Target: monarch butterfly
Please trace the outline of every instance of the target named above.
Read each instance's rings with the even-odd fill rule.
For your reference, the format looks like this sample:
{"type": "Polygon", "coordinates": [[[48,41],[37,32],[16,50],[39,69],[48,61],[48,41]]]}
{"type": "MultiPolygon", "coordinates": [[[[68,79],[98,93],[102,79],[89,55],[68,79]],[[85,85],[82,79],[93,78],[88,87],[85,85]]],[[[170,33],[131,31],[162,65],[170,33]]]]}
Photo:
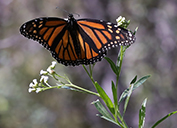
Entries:
{"type": "Polygon", "coordinates": [[[21,34],[30,39],[36,40],[51,52],[52,56],[60,63],[65,65],[65,66],[69,65],[76,66],[74,65],[86,64],[84,65],[92,64],[96,62],[101,60],[106,54],[108,49],[115,46],[124,45],[129,45],[135,42],[135,36],[131,32],[112,23],[101,20],[89,19],[80,19],[76,20],[72,14],[68,14],[68,19],[64,19],[53,17],[47,17],[37,18],[27,22],[22,25],[20,29],[21,34]]]}

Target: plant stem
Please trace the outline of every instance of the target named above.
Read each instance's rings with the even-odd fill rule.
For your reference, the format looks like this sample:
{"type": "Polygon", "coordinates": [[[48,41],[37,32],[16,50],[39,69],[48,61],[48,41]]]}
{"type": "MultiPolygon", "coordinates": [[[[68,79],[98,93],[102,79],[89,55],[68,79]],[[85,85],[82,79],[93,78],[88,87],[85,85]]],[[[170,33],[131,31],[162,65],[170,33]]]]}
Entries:
{"type": "Polygon", "coordinates": [[[122,128],[128,128],[128,127],[121,114],[120,113],[119,109],[117,113],[118,113],[118,116],[124,127],[122,128]]]}
{"type": "MultiPolygon", "coordinates": [[[[116,66],[118,67],[118,73],[116,77],[116,90],[118,90],[118,83],[120,76],[120,74],[122,66],[123,58],[125,53],[126,47],[122,46],[120,48],[120,52],[119,52],[116,66]]],[[[116,123],[118,121],[117,117],[118,115],[118,117],[124,126],[125,128],[129,128],[128,127],[121,114],[119,110],[119,107],[117,103],[115,106],[115,110],[118,110],[114,112],[116,113],[115,114],[116,118],[115,117],[116,123]]]]}
{"type": "MultiPolygon", "coordinates": [[[[86,93],[98,96],[100,97],[100,95],[99,94],[92,91],[86,89],[73,84],[71,82],[67,77],[61,76],[55,73],[56,74],[54,75],[49,75],[52,77],[60,83],[61,83],[61,87],[62,86],[72,87],[86,93]],[[61,78],[66,80],[69,84],[66,84],[58,79],[58,78],[55,77],[55,75],[57,76],[61,78]]],[[[58,87],[56,86],[52,86],[52,88],[58,87]]]]}
{"type": "Polygon", "coordinates": [[[116,89],[118,89],[118,83],[120,75],[122,64],[124,55],[126,48],[123,46],[120,47],[120,52],[119,53],[117,62],[118,72],[116,80],[116,89]]]}
{"type": "MultiPolygon", "coordinates": [[[[89,66],[90,74],[88,71],[86,67],[85,66],[84,64],[83,67],[86,72],[90,78],[94,86],[95,86],[95,82],[93,78],[92,73],[93,67],[92,69],[90,64],[89,66]]],[[[94,66],[94,65],[93,64],[93,66],[94,66]]]]}
{"type": "Polygon", "coordinates": [[[82,90],[82,91],[90,94],[95,95],[99,97],[101,96],[97,93],[91,91],[78,86],[73,84],[65,84],[65,86],[68,86],[73,87],[77,89],[82,90]]]}

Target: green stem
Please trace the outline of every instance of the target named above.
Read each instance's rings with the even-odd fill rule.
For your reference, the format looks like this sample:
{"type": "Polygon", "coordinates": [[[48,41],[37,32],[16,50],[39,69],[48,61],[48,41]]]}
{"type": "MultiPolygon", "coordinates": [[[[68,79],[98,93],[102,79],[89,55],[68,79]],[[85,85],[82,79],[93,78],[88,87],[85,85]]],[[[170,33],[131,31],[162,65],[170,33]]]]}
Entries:
{"type": "Polygon", "coordinates": [[[128,128],[128,127],[122,116],[119,111],[118,109],[118,116],[124,127],[122,128],[128,128]]]}
{"type": "Polygon", "coordinates": [[[118,54],[118,59],[117,63],[118,71],[116,82],[116,89],[118,89],[118,83],[120,75],[122,65],[124,54],[126,49],[123,45],[122,47],[121,45],[119,55],[118,54]]]}
{"type": "Polygon", "coordinates": [[[61,88],[63,86],[72,87],[79,90],[79,91],[90,94],[95,95],[99,97],[101,96],[99,94],[88,90],[73,84],[63,84],[60,86],[52,86],[43,88],[43,90],[46,90],[54,88],[61,88]]]}
{"type": "Polygon", "coordinates": [[[91,77],[89,72],[87,70],[85,66],[86,65],[82,65],[84,69],[88,75],[90,77],[91,77]]]}
{"type": "MultiPolygon", "coordinates": [[[[122,128],[124,128],[123,124],[119,122],[117,116],[118,114],[116,114],[117,112],[115,112],[115,114],[113,114],[115,121],[119,126],[121,126],[122,128]]],[[[115,109],[116,110],[116,109],[115,109]]],[[[120,114],[120,113],[119,114],[120,114]]]]}
{"type": "MultiPolygon", "coordinates": [[[[67,77],[61,76],[55,73],[56,74],[54,75],[49,75],[52,77],[60,83],[62,84],[61,87],[62,85],[65,86],[72,87],[76,89],[80,90],[86,93],[98,96],[100,97],[100,95],[99,94],[86,89],[73,84],[71,82],[67,77]],[[66,84],[58,79],[58,78],[55,77],[55,75],[57,76],[61,78],[66,80],[69,84],[66,84]]],[[[50,88],[54,88],[58,86],[53,86],[50,88]]]]}
{"type": "Polygon", "coordinates": [[[97,93],[91,91],[78,86],[73,84],[65,84],[65,86],[68,86],[73,87],[77,89],[82,90],[82,91],[87,93],[90,94],[95,95],[99,97],[101,96],[97,93]]]}
{"type": "MultiPolygon", "coordinates": [[[[121,45],[120,50],[118,57],[117,65],[118,69],[118,73],[116,77],[117,77],[116,82],[116,90],[118,90],[118,83],[121,69],[124,55],[126,48],[127,47],[122,46],[121,45]]],[[[119,110],[119,108],[118,104],[116,105],[115,106],[115,111],[116,109],[115,113],[112,113],[114,117],[116,122],[123,128],[128,128],[128,127],[121,114],[119,110]],[[119,122],[118,118],[120,119],[121,123],[119,122]]],[[[92,69],[90,64],[89,66],[90,74],[89,72],[85,66],[84,64],[83,67],[86,72],[90,78],[93,84],[95,85],[95,82],[92,75],[92,69]]],[[[99,94],[98,95],[99,97],[99,94]]]]}
{"type": "MultiPolygon", "coordinates": [[[[121,46],[120,49],[120,50],[117,61],[118,73],[116,77],[116,90],[118,90],[118,83],[120,76],[120,74],[122,66],[123,58],[125,53],[126,47],[125,46],[121,46]]],[[[125,128],[129,128],[128,127],[121,114],[119,110],[119,107],[117,103],[115,106],[115,110],[118,110],[116,111],[115,111],[115,115],[116,119],[115,117],[116,122],[118,122],[117,115],[118,117],[124,126],[125,128]]]]}
{"type": "MultiPolygon", "coordinates": [[[[95,86],[95,82],[93,78],[92,73],[93,67],[92,69],[90,64],[89,66],[90,74],[88,71],[86,67],[84,66],[86,65],[82,65],[84,69],[90,78],[94,86],[95,86]]],[[[94,65],[93,64],[93,66],[94,66],[94,65]]]]}

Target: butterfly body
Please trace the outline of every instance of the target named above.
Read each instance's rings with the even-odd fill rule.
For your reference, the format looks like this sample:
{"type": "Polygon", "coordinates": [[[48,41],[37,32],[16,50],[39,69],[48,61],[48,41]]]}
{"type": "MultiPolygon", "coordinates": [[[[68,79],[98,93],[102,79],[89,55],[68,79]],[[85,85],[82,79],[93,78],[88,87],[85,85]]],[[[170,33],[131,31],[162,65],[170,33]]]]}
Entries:
{"type": "Polygon", "coordinates": [[[53,17],[48,17],[37,18],[33,20],[27,22],[22,25],[20,29],[21,34],[30,39],[35,40],[42,44],[45,48],[49,50],[54,58],[60,63],[66,65],[71,65],[73,66],[83,64],[87,65],[92,64],[96,62],[101,60],[106,54],[107,49],[121,45],[129,45],[134,43],[135,39],[134,35],[129,31],[120,27],[115,24],[108,22],[100,20],[90,19],[82,19],[76,20],[71,13],[68,19],[64,19],[53,17]]]}

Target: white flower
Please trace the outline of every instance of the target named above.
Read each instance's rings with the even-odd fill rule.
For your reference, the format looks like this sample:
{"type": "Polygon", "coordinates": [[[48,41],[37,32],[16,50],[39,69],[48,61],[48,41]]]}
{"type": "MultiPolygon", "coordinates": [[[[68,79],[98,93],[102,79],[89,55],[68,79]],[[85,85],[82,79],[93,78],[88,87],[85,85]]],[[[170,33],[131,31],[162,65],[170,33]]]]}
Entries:
{"type": "Polygon", "coordinates": [[[40,73],[40,75],[45,75],[49,72],[42,70],[41,70],[40,73]]]}
{"type": "Polygon", "coordinates": [[[34,88],[29,88],[28,91],[30,94],[31,92],[37,90],[34,88]]]}
{"type": "Polygon", "coordinates": [[[46,76],[42,75],[40,81],[40,82],[44,81],[44,83],[47,83],[49,78],[50,77],[46,76]]]}
{"type": "Polygon", "coordinates": [[[37,85],[38,84],[37,79],[33,79],[34,86],[35,85],[37,85]]]}
{"type": "Polygon", "coordinates": [[[37,79],[33,79],[33,83],[32,81],[29,85],[29,87],[34,88],[37,86],[38,86],[38,84],[37,79]]]}
{"type": "Polygon", "coordinates": [[[118,24],[118,26],[122,25],[123,22],[125,22],[125,17],[119,16],[116,20],[116,21],[118,24]]]}
{"type": "Polygon", "coordinates": [[[122,16],[119,16],[116,20],[116,22],[119,22],[122,18],[122,16]]]}
{"type": "Polygon", "coordinates": [[[55,72],[53,69],[54,69],[57,63],[58,62],[53,61],[52,64],[53,65],[51,65],[47,68],[47,72],[49,72],[51,74],[55,72]]]}
{"type": "Polygon", "coordinates": [[[34,87],[34,83],[30,83],[29,86],[30,87],[34,87]]]}
{"type": "Polygon", "coordinates": [[[47,68],[47,72],[49,72],[51,74],[55,71],[53,70],[52,69],[50,66],[47,68]]]}
{"type": "Polygon", "coordinates": [[[54,69],[57,63],[56,61],[53,61],[51,66],[49,66],[53,69],[54,69]]]}
{"type": "Polygon", "coordinates": [[[36,93],[38,93],[43,89],[40,88],[36,88],[36,93]]]}

